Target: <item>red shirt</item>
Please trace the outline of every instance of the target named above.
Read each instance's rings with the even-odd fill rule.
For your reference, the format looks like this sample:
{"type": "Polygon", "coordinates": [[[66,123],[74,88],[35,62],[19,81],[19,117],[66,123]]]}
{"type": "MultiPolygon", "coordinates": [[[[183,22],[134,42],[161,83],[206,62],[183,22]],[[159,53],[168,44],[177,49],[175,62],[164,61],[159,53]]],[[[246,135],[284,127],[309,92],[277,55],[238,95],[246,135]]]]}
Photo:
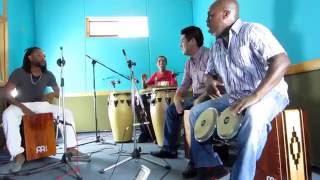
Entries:
{"type": "Polygon", "coordinates": [[[147,85],[152,86],[156,85],[157,86],[177,86],[177,83],[175,75],[170,71],[165,70],[164,72],[158,72],[154,73],[146,83],[147,85]]]}

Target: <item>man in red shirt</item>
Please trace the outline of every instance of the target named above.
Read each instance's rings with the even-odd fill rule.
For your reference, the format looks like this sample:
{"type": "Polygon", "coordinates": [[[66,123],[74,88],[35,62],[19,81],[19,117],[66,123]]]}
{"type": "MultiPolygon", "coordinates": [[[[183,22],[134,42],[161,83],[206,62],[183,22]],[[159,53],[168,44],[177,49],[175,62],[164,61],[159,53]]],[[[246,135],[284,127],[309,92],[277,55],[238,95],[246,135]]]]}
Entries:
{"type": "Polygon", "coordinates": [[[174,74],[170,71],[166,70],[167,60],[168,59],[164,56],[159,56],[157,60],[157,64],[159,71],[153,74],[149,80],[147,80],[147,78],[146,74],[144,74],[142,75],[143,85],[144,88],[150,87],[169,86],[177,86],[177,82],[174,74]]]}
{"type": "MultiPolygon", "coordinates": [[[[164,56],[159,56],[157,59],[157,66],[159,70],[159,71],[154,73],[148,81],[147,79],[147,75],[145,74],[142,75],[143,88],[159,87],[172,86],[177,86],[177,82],[176,79],[175,74],[170,71],[166,70],[167,60],[168,59],[164,56]]],[[[152,139],[147,128],[147,125],[140,125],[141,133],[138,139],[138,142],[141,143],[148,142],[152,141],[152,139]]],[[[147,98],[142,95],[143,102],[148,115],[148,120],[151,124],[150,113],[150,109],[147,98]]],[[[138,120],[139,118],[141,122],[143,122],[143,118],[139,116],[138,115],[138,120]]],[[[150,129],[152,129],[152,123],[151,126],[149,125],[150,129]]],[[[151,130],[153,134],[154,137],[154,135],[153,130],[151,130]]],[[[140,108],[139,106],[138,109],[140,108]]]]}

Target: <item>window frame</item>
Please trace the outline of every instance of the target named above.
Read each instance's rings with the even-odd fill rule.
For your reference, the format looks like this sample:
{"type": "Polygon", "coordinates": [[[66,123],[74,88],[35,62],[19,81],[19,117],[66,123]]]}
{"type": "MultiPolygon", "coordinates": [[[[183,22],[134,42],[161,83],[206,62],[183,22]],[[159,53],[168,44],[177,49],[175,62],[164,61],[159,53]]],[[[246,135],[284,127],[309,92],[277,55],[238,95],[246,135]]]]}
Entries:
{"type": "Polygon", "coordinates": [[[86,37],[97,37],[114,38],[148,38],[149,36],[149,29],[148,25],[149,25],[148,17],[146,16],[108,16],[100,17],[102,16],[98,16],[96,17],[86,17],[86,37]],[[90,34],[90,23],[93,22],[121,22],[121,19],[128,18],[130,17],[141,18],[146,18],[147,31],[147,35],[145,36],[132,36],[126,37],[119,36],[119,34],[103,35],[94,35],[90,34]],[[115,20],[110,20],[114,18],[115,20]],[[117,18],[120,20],[116,20],[117,18]]]}

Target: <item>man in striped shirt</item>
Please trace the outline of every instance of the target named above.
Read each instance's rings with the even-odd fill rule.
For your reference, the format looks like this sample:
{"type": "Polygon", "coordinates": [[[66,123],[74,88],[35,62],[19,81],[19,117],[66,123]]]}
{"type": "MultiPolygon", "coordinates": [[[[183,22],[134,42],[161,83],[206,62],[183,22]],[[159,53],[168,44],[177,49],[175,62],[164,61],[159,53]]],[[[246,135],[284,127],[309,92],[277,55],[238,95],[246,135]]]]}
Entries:
{"type": "MultiPolygon", "coordinates": [[[[210,107],[214,107],[220,112],[230,107],[232,113],[241,114],[240,122],[242,124],[237,136],[234,139],[237,145],[239,151],[238,156],[233,166],[231,174],[231,179],[243,180],[241,179],[249,180],[254,179],[256,167],[256,162],[260,157],[263,149],[267,140],[267,136],[271,129],[271,122],[277,114],[283,110],[289,102],[287,92],[287,85],[283,78],[290,61],[284,49],[268,29],[260,24],[243,22],[239,18],[239,7],[236,0],[217,0],[209,8],[207,23],[209,30],[217,39],[211,50],[211,57],[208,62],[207,71],[207,84],[215,90],[216,99],[204,102],[192,108],[190,115],[190,123],[194,127],[199,114],[210,107]],[[224,85],[226,91],[226,95],[221,95],[216,85],[224,85]],[[212,75],[217,75],[222,78],[223,83],[213,79],[212,75]]],[[[193,135],[193,128],[191,130],[192,137],[191,152],[191,161],[197,172],[206,172],[201,175],[219,178],[226,174],[222,163],[210,144],[201,144],[196,141],[193,135]]]]}
{"type": "Polygon", "coordinates": [[[174,99],[174,103],[169,106],[166,111],[165,125],[164,130],[164,139],[163,146],[160,151],[151,152],[151,155],[161,158],[177,158],[178,154],[177,150],[179,145],[178,140],[182,120],[182,116],[185,109],[189,109],[195,104],[204,100],[207,96],[205,92],[205,73],[210,52],[209,49],[203,46],[203,35],[201,29],[192,25],[181,30],[181,47],[183,54],[189,56],[190,58],[185,64],[183,80],[181,86],[177,90],[174,99]],[[192,88],[192,97],[190,98],[187,97],[189,88],[192,88]]]}

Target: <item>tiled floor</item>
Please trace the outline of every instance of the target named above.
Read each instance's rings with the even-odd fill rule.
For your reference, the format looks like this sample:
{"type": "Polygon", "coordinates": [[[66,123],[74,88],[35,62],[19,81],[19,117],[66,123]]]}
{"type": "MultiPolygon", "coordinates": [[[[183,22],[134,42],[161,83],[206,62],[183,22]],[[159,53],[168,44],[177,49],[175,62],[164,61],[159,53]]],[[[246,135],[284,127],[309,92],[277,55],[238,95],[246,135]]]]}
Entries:
{"type": "MultiPolygon", "coordinates": [[[[89,163],[75,163],[75,167],[79,169],[81,174],[85,180],[103,180],[107,179],[118,180],[132,180],[139,170],[141,165],[146,165],[151,171],[149,178],[151,180],[157,180],[161,179],[170,180],[175,180],[182,179],[181,174],[187,163],[187,160],[183,158],[185,154],[180,150],[179,158],[174,160],[168,160],[167,162],[154,158],[149,155],[145,155],[144,157],[165,164],[167,163],[173,168],[169,171],[162,167],[160,167],[143,160],[132,160],[114,169],[108,171],[103,174],[98,173],[100,170],[115,163],[117,159],[121,160],[125,159],[124,152],[120,157],[118,151],[132,153],[133,144],[129,143],[115,146],[98,143],[92,143],[79,147],[84,152],[88,152],[92,154],[92,161],[89,163]]],[[[74,179],[71,171],[65,171],[64,166],[59,166],[61,167],[48,170],[43,170],[34,174],[21,176],[6,176],[12,179],[34,180],[39,179],[43,180],[60,179],[74,179]]],[[[61,154],[60,154],[55,157],[39,160],[26,163],[23,168],[23,172],[30,172],[33,168],[45,167],[47,164],[59,161],[61,154]]],[[[10,163],[4,163],[5,156],[0,154],[0,161],[3,160],[0,164],[0,179],[4,179],[3,175],[7,173],[10,163]]],[[[158,149],[157,145],[149,143],[141,145],[143,153],[158,149]]],[[[80,142],[87,142],[94,139],[94,135],[90,134],[82,134],[79,136],[80,142]]],[[[320,180],[320,176],[314,173],[313,172],[312,179],[315,180],[320,180]]],[[[104,133],[106,139],[112,139],[109,134],[104,133]]],[[[61,147],[58,147],[58,152],[61,153],[63,151],[61,147]]]]}

